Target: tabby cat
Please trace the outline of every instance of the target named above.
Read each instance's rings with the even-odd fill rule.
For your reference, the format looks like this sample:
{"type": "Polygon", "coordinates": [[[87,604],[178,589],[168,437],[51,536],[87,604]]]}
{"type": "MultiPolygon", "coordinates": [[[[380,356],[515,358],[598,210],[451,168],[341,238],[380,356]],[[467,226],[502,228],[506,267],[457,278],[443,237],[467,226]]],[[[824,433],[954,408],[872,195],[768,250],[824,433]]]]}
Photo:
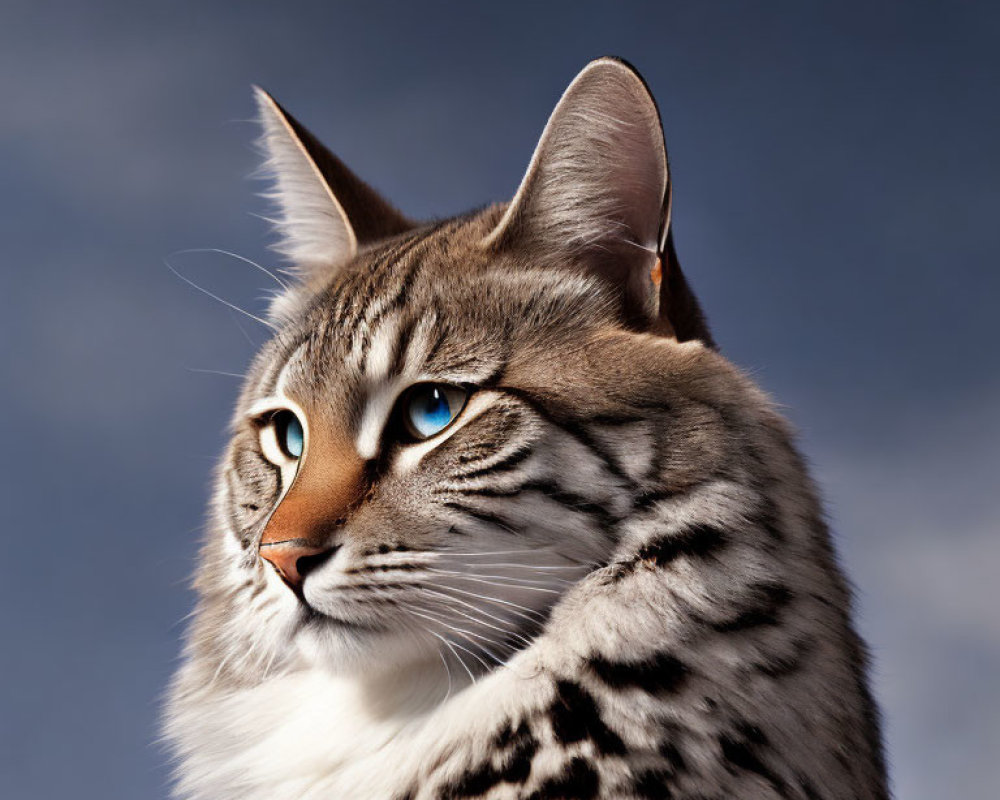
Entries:
{"type": "Polygon", "coordinates": [[[866,660],[815,492],[787,427],[762,392],[719,354],[677,261],[670,233],[670,181],[658,110],[641,77],[624,62],[606,57],[588,64],[560,98],[513,201],[429,225],[408,220],[354,175],[266,93],[256,92],[283,253],[294,269],[268,313],[275,335],[255,358],[237,405],[195,583],[199,599],[166,712],[166,735],[177,758],[176,794],[205,800],[516,798],[887,798],[878,717],[866,684],[866,660]]]}

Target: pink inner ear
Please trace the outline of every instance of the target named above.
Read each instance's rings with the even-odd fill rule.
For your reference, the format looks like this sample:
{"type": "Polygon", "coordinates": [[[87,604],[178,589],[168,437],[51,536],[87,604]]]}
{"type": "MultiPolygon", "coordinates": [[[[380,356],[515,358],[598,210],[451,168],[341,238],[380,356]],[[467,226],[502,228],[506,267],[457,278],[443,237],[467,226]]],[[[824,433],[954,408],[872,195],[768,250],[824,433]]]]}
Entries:
{"type": "Polygon", "coordinates": [[[650,271],[650,279],[655,286],[660,286],[662,279],[662,257],[658,257],[655,264],[650,271]]]}

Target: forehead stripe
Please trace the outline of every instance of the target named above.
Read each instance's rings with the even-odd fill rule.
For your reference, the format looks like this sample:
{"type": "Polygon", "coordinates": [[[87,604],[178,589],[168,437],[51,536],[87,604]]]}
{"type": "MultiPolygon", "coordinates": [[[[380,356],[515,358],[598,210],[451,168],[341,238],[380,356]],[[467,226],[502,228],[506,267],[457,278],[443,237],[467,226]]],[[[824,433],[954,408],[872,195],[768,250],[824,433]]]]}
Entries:
{"type": "Polygon", "coordinates": [[[359,292],[360,296],[355,296],[344,311],[344,315],[338,327],[344,330],[355,330],[364,321],[378,286],[384,278],[384,273],[391,270],[396,265],[428,235],[429,231],[424,231],[411,236],[389,248],[376,259],[368,268],[359,292]]]}
{"type": "Polygon", "coordinates": [[[367,330],[371,330],[381,321],[382,317],[399,309],[407,303],[409,291],[420,271],[420,257],[430,248],[439,232],[446,236],[465,222],[452,220],[436,224],[414,239],[411,246],[397,256],[393,264],[399,271],[394,277],[395,292],[378,304],[372,303],[362,311],[362,316],[353,323],[357,327],[367,324],[367,330]],[[425,245],[418,249],[417,245],[425,245]]]}
{"type": "Polygon", "coordinates": [[[364,374],[370,381],[382,381],[388,379],[395,351],[399,344],[400,327],[398,314],[387,318],[378,327],[371,336],[369,348],[364,361],[364,374]]]}

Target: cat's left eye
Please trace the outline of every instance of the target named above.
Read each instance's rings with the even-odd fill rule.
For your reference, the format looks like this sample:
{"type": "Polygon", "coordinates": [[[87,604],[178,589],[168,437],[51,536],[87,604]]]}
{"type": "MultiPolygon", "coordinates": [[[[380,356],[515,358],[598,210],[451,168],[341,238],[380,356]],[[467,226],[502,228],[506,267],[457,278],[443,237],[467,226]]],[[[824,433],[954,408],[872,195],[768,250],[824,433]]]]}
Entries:
{"type": "Polygon", "coordinates": [[[401,398],[400,409],[403,423],[410,436],[418,441],[427,439],[446,429],[463,409],[468,396],[468,391],[461,387],[448,384],[426,383],[414,386],[401,398]]]}

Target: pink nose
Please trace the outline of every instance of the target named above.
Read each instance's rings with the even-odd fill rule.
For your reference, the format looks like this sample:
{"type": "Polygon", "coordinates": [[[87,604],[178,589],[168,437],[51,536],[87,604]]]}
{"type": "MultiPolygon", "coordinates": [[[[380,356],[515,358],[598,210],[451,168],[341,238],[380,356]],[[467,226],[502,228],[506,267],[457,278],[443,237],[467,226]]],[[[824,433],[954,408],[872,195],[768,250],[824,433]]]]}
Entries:
{"type": "Polygon", "coordinates": [[[305,577],[311,571],[318,567],[332,556],[338,548],[325,545],[317,545],[303,539],[291,539],[260,544],[260,556],[272,564],[287,584],[295,590],[300,590],[305,577]]]}

